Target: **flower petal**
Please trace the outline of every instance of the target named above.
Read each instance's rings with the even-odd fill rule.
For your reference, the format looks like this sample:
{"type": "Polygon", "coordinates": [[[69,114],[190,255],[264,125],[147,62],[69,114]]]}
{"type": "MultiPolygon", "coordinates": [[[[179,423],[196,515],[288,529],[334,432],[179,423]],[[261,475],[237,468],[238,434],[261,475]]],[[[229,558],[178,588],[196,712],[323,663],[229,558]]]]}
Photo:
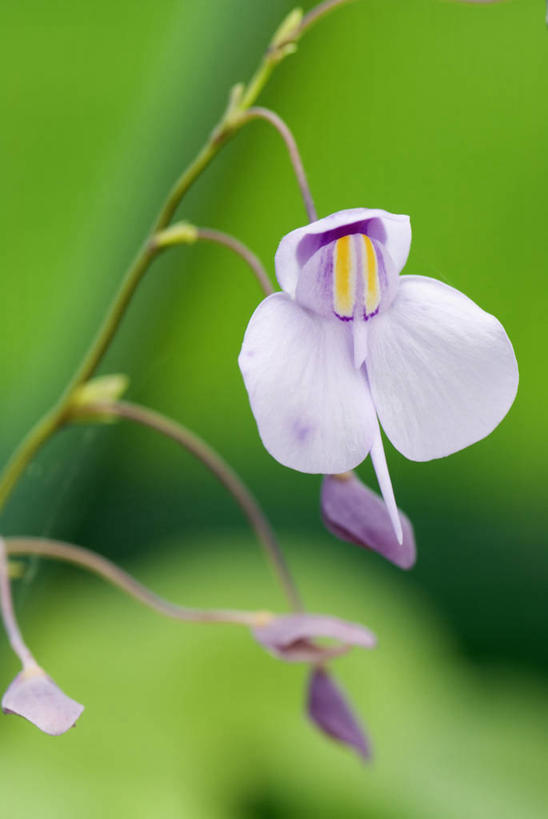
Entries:
{"type": "Polygon", "coordinates": [[[347,622],[335,617],[329,616],[303,613],[276,617],[268,624],[254,628],[252,632],[256,640],[273,655],[280,659],[291,662],[313,662],[327,659],[345,652],[351,645],[370,649],[376,646],[376,637],[370,630],[358,624],[347,622]],[[338,641],[337,646],[322,646],[309,642],[314,638],[328,638],[338,641]]]}
{"type": "Polygon", "coordinates": [[[357,719],[353,713],[342,692],[327,672],[319,668],[312,671],[309,682],[307,708],[309,717],[319,729],[330,737],[356,750],[362,758],[367,759],[371,756],[369,743],[357,719]]]}
{"type": "Polygon", "coordinates": [[[55,736],[63,734],[73,726],[83,711],[84,707],[64,694],[42,669],[37,667],[24,670],[17,675],[8,688],[2,699],[2,709],[4,713],[18,715],[28,720],[45,733],[55,736]]]}
{"type": "Polygon", "coordinates": [[[322,482],[321,499],[322,515],[326,526],[334,535],[344,540],[375,551],[401,568],[408,569],[414,565],[416,558],[416,549],[412,525],[406,515],[398,510],[403,535],[401,545],[395,535],[391,519],[386,506],[381,497],[364,484],[353,472],[338,476],[326,476],[322,482]]]}
{"type": "Polygon", "coordinates": [[[353,347],[353,354],[354,366],[358,369],[362,367],[367,355],[367,344],[368,324],[364,321],[352,321],[353,347]]]}
{"type": "Polygon", "coordinates": [[[474,443],[489,434],[507,413],[514,399],[518,383],[518,370],[513,348],[500,322],[454,288],[434,279],[420,276],[405,276],[400,279],[398,295],[389,310],[371,321],[369,331],[367,367],[372,395],[380,421],[390,441],[403,455],[412,460],[423,461],[446,456],[474,443]]]}
{"type": "Polygon", "coordinates": [[[381,242],[388,252],[397,273],[402,270],[408,257],[411,239],[411,229],[408,215],[393,214],[381,209],[356,208],[339,211],[289,233],[281,241],[275,256],[276,274],[282,289],[290,295],[294,296],[300,269],[312,255],[316,251],[323,245],[348,233],[362,232],[381,242]]]}
{"type": "Polygon", "coordinates": [[[268,452],[285,466],[308,473],[338,473],[351,469],[365,458],[370,449],[375,431],[376,420],[368,386],[363,373],[353,367],[352,335],[346,324],[338,320],[319,317],[302,308],[284,294],[276,293],[264,300],[253,315],[246,331],[239,362],[261,438],[268,452]]]}

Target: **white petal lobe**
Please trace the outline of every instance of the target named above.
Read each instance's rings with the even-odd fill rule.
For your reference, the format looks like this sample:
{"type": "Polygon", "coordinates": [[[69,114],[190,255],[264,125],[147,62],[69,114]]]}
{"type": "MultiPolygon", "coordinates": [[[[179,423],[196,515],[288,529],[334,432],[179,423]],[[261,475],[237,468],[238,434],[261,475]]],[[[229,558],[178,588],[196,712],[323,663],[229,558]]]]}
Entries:
{"type": "Polygon", "coordinates": [[[365,458],[370,449],[375,431],[376,420],[368,386],[363,373],[354,367],[351,331],[344,322],[315,315],[297,304],[284,293],[276,293],[263,301],[252,316],[245,335],[239,362],[261,438],[268,452],[282,464],[302,472],[331,474],[351,470],[365,458]]]}
{"type": "Polygon", "coordinates": [[[410,460],[423,461],[446,456],[472,444],[489,434],[505,416],[514,400],[518,383],[518,369],[513,349],[504,329],[497,319],[484,311],[462,293],[437,280],[419,276],[402,276],[397,297],[388,311],[371,321],[369,331],[367,369],[374,402],[381,423],[392,444],[410,460]]]}

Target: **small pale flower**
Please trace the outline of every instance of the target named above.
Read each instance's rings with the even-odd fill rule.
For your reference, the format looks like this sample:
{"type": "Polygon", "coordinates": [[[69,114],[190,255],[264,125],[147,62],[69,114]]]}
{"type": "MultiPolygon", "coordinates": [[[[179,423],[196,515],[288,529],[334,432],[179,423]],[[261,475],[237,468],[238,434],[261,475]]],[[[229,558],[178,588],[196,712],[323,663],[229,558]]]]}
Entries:
{"type": "Polygon", "coordinates": [[[347,622],[333,616],[302,613],[274,617],[269,623],[253,628],[252,633],[256,640],[274,656],[288,662],[308,662],[313,663],[322,662],[345,653],[353,646],[370,649],[376,647],[376,637],[370,630],[358,624],[347,622]],[[335,642],[329,644],[320,644],[314,640],[325,638],[335,642]]]}
{"type": "Polygon", "coordinates": [[[2,698],[2,709],[5,714],[13,714],[23,717],[32,723],[42,731],[53,736],[61,735],[73,727],[83,711],[84,707],[63,693],[48,675],[38,666],[30,666],[22,671],[15,677],[2,698]]]}
{"type": "Polygon", "coordinates": [[[375,551],[402,569],[409,569],[414,565],[416,558],[416,549],[413,528],[408,518],[402,511],[398,510],[402,532],[402,542],[399,542],[393,529],[388,511],[380,496],[364,485],[354,473],[350,472],[341,475],[325,476],[322,483],[321,496],[322,517],[327,528],[339,538],[375,551]]]}
{"type": "Polygon", "coordinates": [[[262,441],[271,455],[284,465],[308,473],[338,474],[350,471],[370,454],[398,541],[403,543],[403,532],[386,463],[379,423],[396,449],[411,460],[422,461],[447,456],[487,436],[508,412],[517,391],[518,373],[514,351],[501,323],[457,290],[437,280],[417,275],[399,276],[408,258],[411,236],[409,216],[360,208],[336,213],[293,231],[282,239],[276,255],[276,275],[283,290],[266,298],[254,312],[245,334],[239,362],[262,441]]]}
{"type": "Polygon", "coordinates": [[[360,724],[349,705],[344,695],[327,671],[321,668],[314,668],[311,673],[308,690],[307,711],[311,720],[320,730],[331,738],[348,746],[354,750],[364,759],[368,759],[371,755],[369,742],[360,724]]]}

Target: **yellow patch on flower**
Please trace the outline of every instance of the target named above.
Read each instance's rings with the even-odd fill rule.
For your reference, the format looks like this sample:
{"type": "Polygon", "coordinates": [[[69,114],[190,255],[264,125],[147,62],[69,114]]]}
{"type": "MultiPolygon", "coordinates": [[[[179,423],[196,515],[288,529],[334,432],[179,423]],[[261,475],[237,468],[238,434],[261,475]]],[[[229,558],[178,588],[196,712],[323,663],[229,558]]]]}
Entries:
{"type": "Polygon", "coordinates": [[[378,272],[378,264],[374,246],[369,236],[363,235],[364,248],[363,261],[364,301],[366,314],[370,315],[378,308],[380,300],[380,290],[378,272]]]}
{"type": "Polygon", "coordinates": [[[333,293],[335,313],[342,318],[352,319],[354,310],[356,287],[356,262],[354,245],[352,236],[348,235],[342,237],[336,241],[334,259],[333,293]]]}

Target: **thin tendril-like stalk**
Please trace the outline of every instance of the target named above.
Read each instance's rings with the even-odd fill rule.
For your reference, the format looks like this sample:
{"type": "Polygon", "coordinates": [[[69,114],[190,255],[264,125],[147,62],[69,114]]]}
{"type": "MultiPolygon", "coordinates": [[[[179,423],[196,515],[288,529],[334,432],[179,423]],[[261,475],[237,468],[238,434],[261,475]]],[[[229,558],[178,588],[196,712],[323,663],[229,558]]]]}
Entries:
{"type": "Polygon", "coordinates": [[[300,34],[304,33],[304,32],[317,22],[324,16],[338,7],[354,0],[326,0],[313,8],[303,17],[300,27],[300,34]]]}
{"type": "Polygon", "coordinates": [[[198,239],[212,242],[220,244],[226,247],[241,257],[253,271],[265,295],[271,295],[274,291],[271,281],[262,264],[258,258],[247,246],[231,235],[213,229],[205,228],[198,228],[197,233],[198,239]]]}
{"type": "Polygon", "coordinates": [[[283,119],[274,112],[264,107],[252,107],[245,112],[242,116],[243,122],[248,122],[254,119],[262,119],[272,124],[281,136],[285,143],[299,186],[309,221],[311,222],[317,220],[317,213],[314,204],[301,157],[296,141],[291,131],[283,119]]]}
{"type": "Polygon", "coordinates": [[[229,249],[236,254],[250,267],[265,295],[273,294],[274,289],[267,273],[258,257],[243,243],[229,234],[211,228],[199,228],[188,222],[184,221],[174,223],[167,228],[156,233],[151,240],[151,244],[158,249],[162,249],[179,245],[191,245],[200,240],[210,241],[221,245],[229,249]]]}
{"type": "MultiPolygon", "coordinates": [[[[216,609],[197,609],[180,606],[164,599],[153,592],[125,571],[106,558],[88,549],[54,540],[39,538],[6,538],[4,552],[10,555],[33,555],[74,564],[101,577],[151,609],[169,618],[182,621],[202,623],[231,623],[252,627],[264,624],[270,617],[269,613],[216,609]]],[[[8,634],[13,645],[12,636],[8,630],[8,634]]],[[[14,650],[21,656],[15,646],[14,650]]]]}
{"type": "Polygon", "coordinates": [[[8,639],[13,650],[21,661],[24,670],[37,666],[35,659],[24,641],[17,622],[13,605],[7,557],[7,547],[5,541],[0,536],[0,605],[2,618],[8,639]]]}
{"type": "Polygon", "coordinates": [[[297,42],[306,30],[322,16],[348,0],[326,0],[299,20],[294,10],[281,25],[285,36],[279,36],[279,29],[254,74],[246,87],[238,86],[233,90],[228,107],[201,150],[180,176],[169,193],[150,234],[126,274],[89,349],[59,400],[30,431],[13,454],[0,477],[0,511],[4,505],[25,469],[38,450],[65,421],[75,391],[92,376],[106,353],[139,284],[158,251],[153,242],[154,234],[166,228],[185,194],[223,146],[245,123],[242,114],[253,105],[277,65],[295,50],[297,42]]]}
{"type": "Polygon", "coordinates": [[[130,402],[102,402],[85,406],[85,413],[105,417],[118,416],[148,427],[173,440],[200,460],[218,479],[232,495],[246,516],[261,543],[293,610],[302,611],[303,607],[299,594],[275,535],[269,522],[252,493],[232,468],[208,444],[182,425],[148,408],[130,402]]]}

